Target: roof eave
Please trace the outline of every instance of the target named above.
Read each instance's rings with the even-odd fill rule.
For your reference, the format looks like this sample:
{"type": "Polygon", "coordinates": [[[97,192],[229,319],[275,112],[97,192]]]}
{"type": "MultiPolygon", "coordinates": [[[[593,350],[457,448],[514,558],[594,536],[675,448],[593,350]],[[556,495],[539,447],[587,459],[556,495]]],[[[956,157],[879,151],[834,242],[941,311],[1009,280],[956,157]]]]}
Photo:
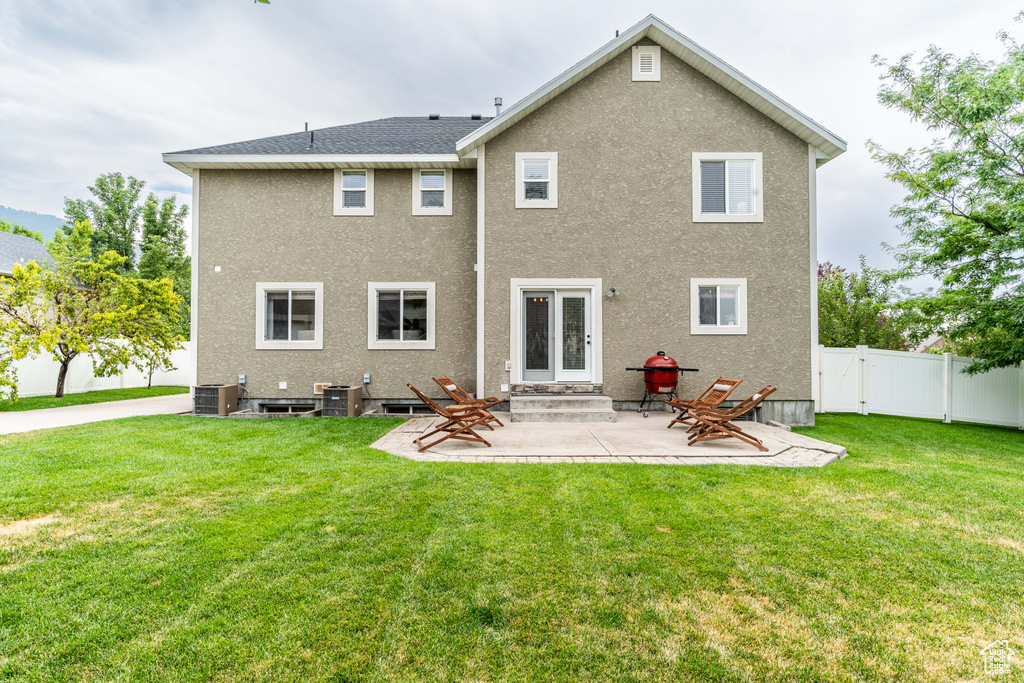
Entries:
{"type": "Polygon", "coordinates": [[[648,37],[683,61],[718,83],[734,94],[822,152],[827,158],[820,165],[846,152],[846,142],[825,128],[712,54],[653,15],[647,17],[589,56],[538,89],[477,130],[456,142],[456,151],[462,155],[491,139],[601,67],[641,38],[648,37]]]}
{"type": "Polygon", "coordinates": [[[242,154],[192,154],[166,153],[161,156],[165,163],[187,174],[198,169],[298,169],[373,168],[473,168],[477,164],[474,157],[461,158],[456,154],[242,154]]]}

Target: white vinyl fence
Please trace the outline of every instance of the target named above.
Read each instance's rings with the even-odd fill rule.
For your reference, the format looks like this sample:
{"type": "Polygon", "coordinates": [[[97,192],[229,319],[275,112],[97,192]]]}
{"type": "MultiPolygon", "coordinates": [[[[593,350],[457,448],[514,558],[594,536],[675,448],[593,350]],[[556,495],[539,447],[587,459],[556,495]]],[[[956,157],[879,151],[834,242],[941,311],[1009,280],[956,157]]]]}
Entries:
{"type": "Polygon", "coordinates": [[[820,348],[820,412],[853,412],[866,415],[872,413],[962,421],[1024,428],[1024,370],[1020,367],[999,369],[976,375],[966,375],[961,371],[973,360],[947,354],[939,355],[871,349],[863,346],[854,348],[820,348]]]}
{"type": "MultiPolygon", "coordinates": [[[[93,373],[92,357],[81,355],[71,361],[65,383],[65,393],[69,394],[98,390],[143,387],[148,385],[148,374],[131,367],[127,368],[122,374],[109,377],[96,377],[93,373]]],[[[23,397],[51,395],[55,392],[60,365],[46,355],[26,358],[15,362],[18,380],[19,397],[23,397]]],[[[152,385],[175,385],[188,386],[191,380],[189,346],[193,342],[184,342],[181,348],[171,353],[175,369],[169,372],[154,371],[152,385]]]]}

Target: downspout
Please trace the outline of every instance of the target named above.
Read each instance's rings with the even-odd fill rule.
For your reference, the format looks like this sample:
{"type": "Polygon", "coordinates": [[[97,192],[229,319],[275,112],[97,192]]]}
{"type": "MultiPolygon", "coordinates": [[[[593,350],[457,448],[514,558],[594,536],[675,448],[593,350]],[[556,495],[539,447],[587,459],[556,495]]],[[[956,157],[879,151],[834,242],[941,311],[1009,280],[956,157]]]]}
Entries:
{"type": "Polygon", "coordinates": [[[808,145],[809,241],[810,265],[810,310],[811,394],[815,413],[821,412],[821,399],[820,395],[821,383],[821,356],[819,348],[818,323],[819,325],[817,272],[818,268],[817,243],[816,189],[817,149],[812,145],[808,145]]]}
{"type": "Polygon", "coordinates": [[[191,247],[191,275],[189,356],[191,368],[190,392],[194,399],[194,388],[198,383],[198,326],[199,292],[199,227],[200,197],[200,169],[193,169],[192,214],[191,247]]]}
{"type": "Polygon", "coordinates": [[[477,279],[476,298],[476,387],[477,397],[486,396],[485,389],[485,273],[485,171],[486,164],[485,145],[480,145],[477,151],[477,222],[476,245],[476,275],[477,279]]]}

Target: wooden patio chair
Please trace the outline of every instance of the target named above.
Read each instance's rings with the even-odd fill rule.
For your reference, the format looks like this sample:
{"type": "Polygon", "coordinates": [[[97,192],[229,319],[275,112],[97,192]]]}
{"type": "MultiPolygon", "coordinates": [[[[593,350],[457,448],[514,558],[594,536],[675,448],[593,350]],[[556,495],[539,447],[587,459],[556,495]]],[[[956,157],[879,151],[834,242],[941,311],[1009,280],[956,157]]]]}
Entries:
{"type": "Polygon", "coordinates": [[[698,408],[713,409],[718,407],[743,380],[729,379],[720,377],[695,399],[686,400],[676,398],[665,402],[670,406],[680,412],[668,423],[668,429],[678,423],[691,427],[696,423],[688,414],[689,410],[698,408]]]}
{"type": "Polygon", "coordinates": [[[488,422],[487,412],[475,406],[454,405],[445,408],[426,396],[412,385],[407,383],[408,388],[435,413],[446,420],[432,431],[414,440],[415,444],[419,447],[418,452],[422,452],[448,439],[452,439],[479,442],[489,447],[492,445],[472,430],[488,422]],[[438,433],[445,433],[442,437],[431,443],[423,445],[422,441],[438,433]]]}
{"type": "Polygon", "coordinates": [[[763,400],[777,390],[770,385],[727,410],[699,408],[690,408],[687,413],[695,420],[695,425],[688,431],[692,431],[687,444],[691,446],[700,441],[705,441],[734,438],[753,446],[764,452],[769,451],[759,439],[747,433],[733,421],[754,410],[763,400]]]}
{"type": "Polygon", "coordinates": [[[490,426],[489,422],[495,422],[500,426],[504,426],[502,422],[495,416],[489,412],[489,409],[504,402],[504,399],[492,397],[480,399],[473,397],[448,377],[444,376],[432,378],[450,398],[460,405],[475,406],[485,413],[489,416],[488,423],[484,424],[493,432],[493,427],[490,426]]]}

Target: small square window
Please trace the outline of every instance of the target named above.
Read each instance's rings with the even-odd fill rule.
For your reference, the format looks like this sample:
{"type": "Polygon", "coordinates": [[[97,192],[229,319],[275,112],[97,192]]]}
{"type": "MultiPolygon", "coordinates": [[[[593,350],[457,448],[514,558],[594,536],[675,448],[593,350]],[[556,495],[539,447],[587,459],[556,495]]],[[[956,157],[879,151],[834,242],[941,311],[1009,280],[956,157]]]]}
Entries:
{"type": "Polygon", "coordinates": [[[516,208],[557,208],[557,153],[538,153],[534,154],[516,153],[516,208]]]}
{"type": "Polygon", "coordinates": [[[322,349],[322,336],[323,288],[322,283],[258,283],[256,288],[257,306],[257,326],[256,349],[322,349]]]}
{"type": "Polygon", "coordinates": [[[336,169],[334,177],[334,215],[359,215],[364,216],[373,215],[373,169],[336,169]]]}
{"type": "Polygon", "coordinates": [[[370,283],[368,290],[368,349],[434,349],[434,283],[370,283]]]}
{"type": "Polygon", "coordinates": [[[758,153],[741,154],[737,153],[714,154],[710,153],[693,153],[693,221],[698,222],[763,222],[763,202],[761,161],[762,155],[758,153]]]}
{"type": "Polygon", "coordinates": [[[452,191],[452,169],[420,169],[413,171],[413,198],[412,211],[413,215],[452,215],[451,195],[452,191]]]}
{"type": "Polygon", "coordinates": [[[723,278],[719,279],[693,278],[691,282],[691,334],[747,334],[746,307],[746,278],[723,278]]]}

